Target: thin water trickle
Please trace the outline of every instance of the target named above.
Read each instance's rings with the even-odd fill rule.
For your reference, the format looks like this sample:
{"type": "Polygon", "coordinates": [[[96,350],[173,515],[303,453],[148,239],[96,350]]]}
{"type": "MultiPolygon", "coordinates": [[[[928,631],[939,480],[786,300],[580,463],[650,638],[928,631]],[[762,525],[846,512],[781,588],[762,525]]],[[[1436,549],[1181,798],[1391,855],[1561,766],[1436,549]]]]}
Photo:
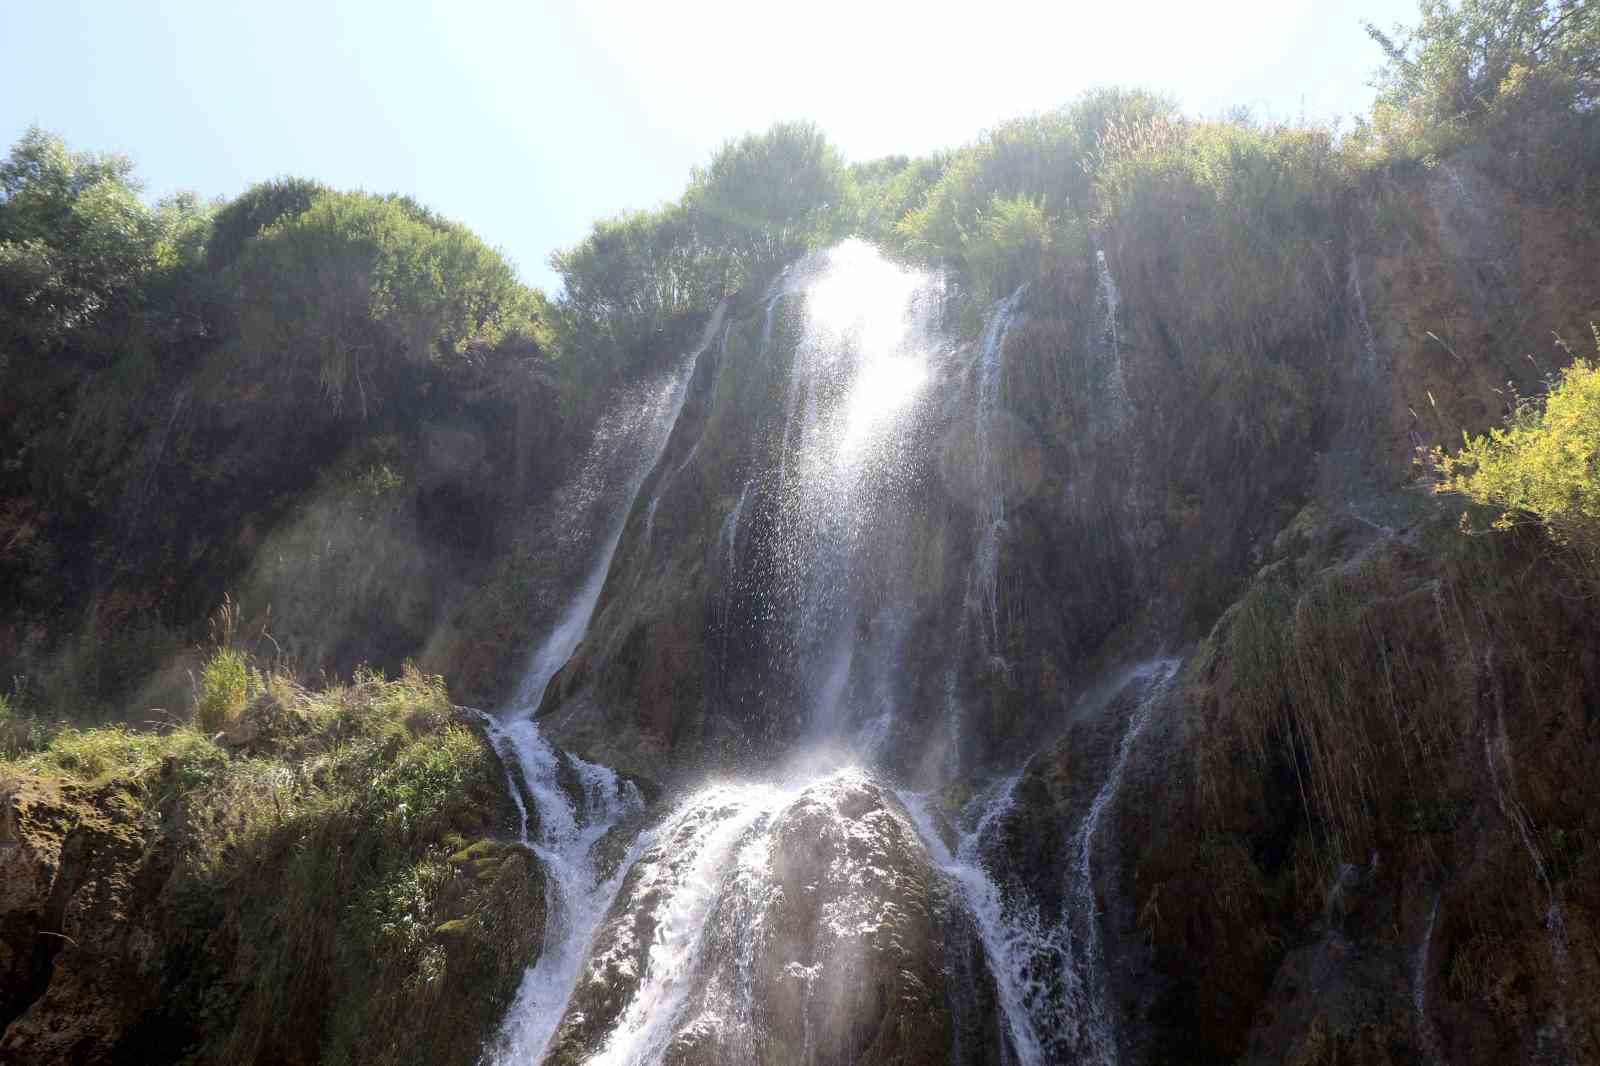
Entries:
{"type": "Polygon", "coordinates": [[[1565,1057],[1570,1058],[1566,999],[1571,969],[1568,935],[1557,888],[1551,877],[1543,854],[1536,841],[1527,814],[1517,796],[1508,735],[1505,727],[1503,703],[1497,702],[1493,736],[1485,732],[1484,743],[1485,756],[1497,807],[1516,832],[1529,858],[1535,877],[1546,892],[1545,924],[1546,938],[1557,980],[1558,996],[1550,1026],[1550,1038],[1560,1044],[1565,1057]]]}
{"type": "Polygon", "coordinates": [[[1084,1020],[1085,1047],[1079,1061],[1111,1066],[1119,1060],[1118,1037],[1109,999],[1109,982],[1105,967],[1099,908],[1096,898],[1093,866],[1096,840],[1108,810],[1117,797],[1133,748],[1177,673],[1179,660],[1164,659],[1145,664],[1133,675],[1146,684],[1118,746],[1114,763],[1081,823],[1074,842],[1075,859],[1069,880],[1067,896],[1080,945],[1077,951],[1082,980],[1071,985],[1077,1015],[1084,1020]]]}
{"type": "Polygon", "coordinates": [[[1355,323],[1362,350],[1361,376],[1369,381],[1376,376],[1378,367],[1378,356],[1374,331],[1370,323],[1361,283],[1359,268],[1355,251],[1352,247],[1349,257],[1347,271],[1347,287],[1356,319],[1355,323]]]}
{"type": "Polygon", "coordinates": [[[1444,1061],[1439,1046],[1438,1036],[1427,1013],[1428,983],[1433,938],[1440,902],[1440,893],[1435,891],[1422,937],[1414,957],[1412,972],[1412,1003],[1419,1044],[1431,1066],[1443,1066],[1444,1061]]]}
{"type": "Polygon", "coordinates": [[[1130,412],[1131,406],[1122,364],[1119,320],[1120,294],[1110,269],[1105,251],[1096,249],[1097,288],[1096,305],[1099,316],[1100,341],[1106,364],[1106,393],[1112,425],[1117,426],[1124,424],[1130,412]]]}

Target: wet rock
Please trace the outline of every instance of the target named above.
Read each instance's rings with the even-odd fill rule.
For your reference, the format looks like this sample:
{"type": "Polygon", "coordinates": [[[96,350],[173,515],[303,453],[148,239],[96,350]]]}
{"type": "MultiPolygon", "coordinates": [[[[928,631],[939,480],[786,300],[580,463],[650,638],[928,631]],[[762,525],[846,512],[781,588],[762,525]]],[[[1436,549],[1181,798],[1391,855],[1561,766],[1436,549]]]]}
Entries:
{"type": "Polygon", "coordinates": [[[944,935],[952,917],[952,901],[893,795],[858,771],[842,771],[798,788],[731,786],[708,789],[690,798],[663,823],[631,871],[557,1036],[551,1062],[572,1063],[652,1050],[678,1066],[765,1062],[909,1063],[947,1061],[955,1037],[946,997],[958,942],[944,935]]]}

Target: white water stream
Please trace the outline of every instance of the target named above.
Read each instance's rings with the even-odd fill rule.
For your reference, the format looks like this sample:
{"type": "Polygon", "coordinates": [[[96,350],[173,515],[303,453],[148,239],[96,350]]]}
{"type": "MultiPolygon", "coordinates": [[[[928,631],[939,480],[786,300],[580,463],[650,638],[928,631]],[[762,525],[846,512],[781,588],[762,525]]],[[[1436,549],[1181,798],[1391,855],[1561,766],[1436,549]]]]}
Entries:
{"type": "MultiPolygon", "coordinates": [[[[564,613],[534,653],[512,706],[497,720],[489,720],[488,733],[507,766],[508,787],[522,815],[521,837],[537,854],[547,875],[545,936],[542,953],[525,974],[501,1032],[485,1056],[491,1063],[536,1063],[543,1057],[597,926],[616,895],[626,863],[607,879],[594,864],[593,847],[625,817],[643,806],[638,790],[608,769],[555,750],[543,738],[533,717],[553,676],[565,665],[587,632],[639,490],[662,456],[679,416],[700,357],[720,327],[724,306],[719,304],[697,346],[670,376],[602,424],[591,452],[630,447],[639,458],[627,470],[615,521],[589,574],[564,613]],[[577,796],[563,787],[563,762],[577,796]],[[629,431],[621,434],[606,431],[619,420],[629,431]],[[534,804],[531,812],[523,800],[523,788],[534,804]]],[[[595,478],[604,465],[592,457],[581,466],[580,478],[595,478]]],[[[603,495],[605,485],[581,485],[585,495],[603,495]]]]}

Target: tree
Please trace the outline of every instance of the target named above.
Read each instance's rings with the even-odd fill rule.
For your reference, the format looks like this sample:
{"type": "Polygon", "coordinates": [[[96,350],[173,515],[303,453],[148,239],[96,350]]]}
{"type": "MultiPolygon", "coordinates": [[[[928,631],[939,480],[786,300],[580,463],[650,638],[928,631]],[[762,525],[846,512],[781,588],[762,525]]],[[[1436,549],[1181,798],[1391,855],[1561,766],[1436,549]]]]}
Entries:
{"type": "Polygon", "coordinates": [[[247,366],[277,367],[287,375],[310,371],[336,408],[352,397],[363,416],[379,401],[386,386],[404,366],[431,363],[453,368],[474,361],[512,334],[534,330],[539,297],[519,283],[506,260],[464,227],[441,219],[405,198],[322,191],[305,210],[284,217],[247,242],[230,272],[238,305],[237,342],[247,366]]]}
{"type": "Polygon", "coordinates": [[[1600,100],[1600,7],[1587,0],[1421,0],[1418,25],[1386,32],[1368,22],[1364,27],[1386,56],[1373,84],[1379,89],[1371,123],[1361,131],[1392,152],[1418,156],[1437,155],[1461,142],[1475,125],[1494,119],[1514,120],[1530,111],[1590,111],[1600,100]]]}
{"type": "Polygon", "coordinates": [[[71,152],[59,137],[33,127],[23,134],[0,168],[0,315],[14,344],[50,345],[113,310],[127,310],[138,303],[146,276],[159,265],[162,240],[180,212],[154,213],[141,202],[130,161],[121,156],[71,152]]]}
{"type": "Polygon", "coordinates": [[[697,231],[713,246],[724,267],[724,288],[736,288],[757,273],[777,267],[822,244],[843,236],[851,218],[851,181],[839,153],[813,123],[778,123],[764,133],[748,135],[725,145],[706,168],[696,169],[683,202],[697,231]]]}
{"type": "Polygon", "coordinates": [[[1558,542],[1571,546],[1590,563],[1600,567],[1600,365],[1579,358],[1555,377],[1546,396],[1519,399],[1504,425],[1476,438],[1463,435],[1462,449],[1452,454],[1436,448],[1432,457],[1441,477],[1435,491],[1457,494],[1501,512],[1494,525],[1504,529],[1531,519],[1543,525],[1558,542]]]}

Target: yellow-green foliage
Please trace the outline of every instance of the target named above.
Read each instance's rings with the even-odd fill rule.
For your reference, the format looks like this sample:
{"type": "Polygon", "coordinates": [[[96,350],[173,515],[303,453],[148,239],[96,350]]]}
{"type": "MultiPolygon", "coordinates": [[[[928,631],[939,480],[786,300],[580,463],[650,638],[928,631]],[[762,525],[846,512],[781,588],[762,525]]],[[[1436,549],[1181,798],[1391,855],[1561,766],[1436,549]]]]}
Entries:
{"type": "Polygon", "coordinates": [[[85,782],[98,780],[111,775],[138,775],[147,772],[169,757],[204,758],[217,750],[200,732],[182,727],[164,732],[151,732],[115,725],[109,727],[86,729],[67,727],[55,731],[42,750],[24,757],[19,766],[32,771],[60,774],[85,782]]]}
{"type": "Polygon", "coordinates": [[[1520,399],[1505,425],[1477,438],[1463,435],[1463,447],[1453,454],[1437,449],[1433,455],[1441,476],[1436,492],[1460,494],[1477,503],[1500,510],[1494,526],[1505,529],[1521,521],[1535,520],[1543,524],[1557,541],[1571,546],[1592,562],[1600,558],[1600,367],[1581,358],[1562,371],[1545,396],[1520,399]]]}
{"type": "Polygon", "coordinates": [[[259,682],[244,653],[239,649],[224,647],[216,650],[203,666],[197,684],[194,711],[194,721],[201,730],[212,732],[225,728],[243,709],[259,682]]]}

